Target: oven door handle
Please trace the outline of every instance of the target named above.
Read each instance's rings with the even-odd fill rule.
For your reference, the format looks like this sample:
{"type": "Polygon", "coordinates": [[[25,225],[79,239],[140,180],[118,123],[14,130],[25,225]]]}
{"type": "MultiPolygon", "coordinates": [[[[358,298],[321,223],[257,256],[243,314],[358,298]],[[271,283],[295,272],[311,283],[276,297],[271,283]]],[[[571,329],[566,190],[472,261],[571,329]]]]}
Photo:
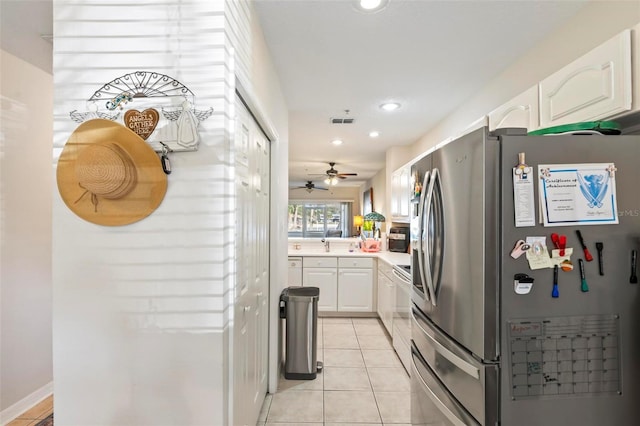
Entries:
{"type": "Polygon", "coordinates": [[[393,275],[397,278],[403,282],[407,284],[411,284],[411,280],[409,280],[405,277],[399,273],[395,270],[392,270],[393,275]]]}
{"type": "Polygon", "coordinates": [[[475,379],[480,380],[480,370],[471,364],[462,359],[440,343],[428,332],[421,326],[415,314],[415,309],[412,309],[411,314],[413,318],[413,323],[422,331],[423,335],[427,337],[436,352],[453,364],[461,370],[475,379]]]}
{"type": "Polygon", "coordinates": [[[426,394],[429,398],[439,410],[440,412],[444,414],[451,423],[456,426],[467,426],[465,422],[463,421],[450,410],[431,389],[419,373],[415,359],[414,349],[412,347],[412,352],[411,361],[413,369],[412,376],[414,376],[418,379],[424,390],[426,394]]]}

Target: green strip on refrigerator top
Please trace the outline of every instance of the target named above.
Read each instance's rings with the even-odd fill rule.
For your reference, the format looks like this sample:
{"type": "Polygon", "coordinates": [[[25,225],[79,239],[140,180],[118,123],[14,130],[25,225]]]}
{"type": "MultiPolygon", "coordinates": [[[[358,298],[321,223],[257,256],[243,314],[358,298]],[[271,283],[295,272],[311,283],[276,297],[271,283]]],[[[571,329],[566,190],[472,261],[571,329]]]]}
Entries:
{"type": "Polygon", "coordinates": [[[615,134],[621,134],[619,123],[612,121],[592,121],[590,122],[584,122],[567,124],[535,130],[527,133],[530,135],[538,135],[559,134],[572,132],[589,131],[595,131],[610,135],[615,134]]]}

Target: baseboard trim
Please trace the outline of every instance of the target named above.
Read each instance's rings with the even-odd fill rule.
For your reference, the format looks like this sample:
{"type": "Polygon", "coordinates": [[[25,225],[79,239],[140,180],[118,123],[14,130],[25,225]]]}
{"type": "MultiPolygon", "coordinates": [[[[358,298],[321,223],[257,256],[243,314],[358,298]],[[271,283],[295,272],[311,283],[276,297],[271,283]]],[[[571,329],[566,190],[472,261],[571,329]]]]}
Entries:
{"type": "Polygon", "coordinates": [[[43,400],[50,396],[53,392],[53,382],[49,382],[29,395],[0,412],[0,425],[4,426],[43,400]]]}

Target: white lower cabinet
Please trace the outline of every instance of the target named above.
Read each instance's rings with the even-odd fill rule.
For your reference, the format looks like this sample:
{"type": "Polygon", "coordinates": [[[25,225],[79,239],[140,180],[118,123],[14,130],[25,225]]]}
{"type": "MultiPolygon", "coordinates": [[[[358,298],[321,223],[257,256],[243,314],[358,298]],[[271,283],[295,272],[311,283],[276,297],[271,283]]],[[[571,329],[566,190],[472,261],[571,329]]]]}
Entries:
{"type": "Polygon", "coordinates": [[[337,311],[337,285],[338,285],[336,269],[334,268],[303,268],[303,285],[305,286],[318,287],[320,291],[318,302],[318,311],[337,311]]]}
{"type": "Polygon", "coordinates": [[[303,286],[317,286],[320,290],[318,305],[318,311],[367,312],[374,312],[373,299],[373,291],[374,281],[373,272],[374,262],[373,258],[367,258],[351,257],[347,258],[325,257],[303,257],[303,286]]]}
{"type": "Polygon", "coordinates": [[[365,269],[340,268],[338,274],[338,311],[357,312],[373,312],[373,272],[371,268],[365,269]]]}
{"type": "Polygon", "coordinates": [[[393,312],[395,296],[395,287],[392,275],[392,265],[380,260],[378,266],[378,281],[377,286],[378,292],[377,311],[379,316],[389,335],[393,335],[393,312]]]}
{"type": "Polygon", "coordinates": [[[288,286],[303,286],[302,267],[302,257],[288,257],[288,286]]]}
{"type": "Polygon", "coordinates": [[[373,299],[373,273],[374,259],[369,257],[350,257],[346,258],[338,258],[338,306],[336,310],[346,312],[374,312],[373,299]]]}
{"type": "Polygon", "coordinates": [[[303,257],[303,286],[307,286],[318,287],[320,291],[318,303],[318,311],[337,311],[337,257],[303,257]]]}

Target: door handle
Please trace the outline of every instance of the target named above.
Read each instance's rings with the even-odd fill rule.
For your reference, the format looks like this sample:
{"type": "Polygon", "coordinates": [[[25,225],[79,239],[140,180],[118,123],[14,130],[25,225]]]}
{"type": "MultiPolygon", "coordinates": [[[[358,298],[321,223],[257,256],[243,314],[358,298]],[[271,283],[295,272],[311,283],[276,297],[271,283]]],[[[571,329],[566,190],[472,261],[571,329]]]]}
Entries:
{"type": "Polygon", "coordinates": [[[444,205],[441,180],[441,174],[437,168],[432,173],[434,185],[432,192],[432,204],[435,210],[433,227],[436,246],[434,248],[438,257],[434,259],[437,269],[432,266],[432,286],[434,305],[437,301],[441,283],[444,253],[445,235],[446,228],[445,224],[446,218],[444,214],[444,205]]]}
{"type": "MultiPolygon", "coordinates": [[[[433,277],[432,275],[433,271],[430,259],[431,254],[429,248],[430,238],[423,238],[424,250],[423,248],[424,256],[426,282],[431,296],[430,301],[433,306],[437,306],[435,290],[433,283],[433,277]]],[[[430,219],[433,202],[433,195],[435,182],[438,177],[438,169],[434,168],[431,173],[431,178],[428,187],[427,194],[425,219],[426,217],[426,230],[425,235],[429,235],[428,229],[430,228],[430,219]]]]}
{"type": "Polygon", "coordinates": [[[431,343],[434,349],[442,356],[461,370],[475,379],[479,381],[480,375],[480,370],[467,362],[448,349],[440,343],[423,328],[415,315],[413,308],[411,314],[414,320],[413,324],[417,325],[417,326],[428,339],[431,343]]]}
{"type": "MultiPolygon", "coordinates": [[[[418,240],[416,246],[418,257],[418,271],[420,279],[423,285],[426,300],[430,300],[431,298],[427,284],[425,269],[425,262],[423,249],[424,239],[425,237],[424,216],[425,196],[427,191],[423,190],[420,195],[418,207],[418,240]]],[[[422,188],[428,188],[430,173],[429,171],[425,173],[422,188]]]]}
{"type": "Polygon", "coordinates": [[[464,422],[449,409],[431,389],[424,380],[419,373],[415,360],[415,356],[412,352],[411,360],[413,369],[412,376],[415,376],[419,381],[422,387],[426,394],[429,398],[436,406],[440,412],[444,414],[451,423],[456,426],[467,426],[464,422]]]}

